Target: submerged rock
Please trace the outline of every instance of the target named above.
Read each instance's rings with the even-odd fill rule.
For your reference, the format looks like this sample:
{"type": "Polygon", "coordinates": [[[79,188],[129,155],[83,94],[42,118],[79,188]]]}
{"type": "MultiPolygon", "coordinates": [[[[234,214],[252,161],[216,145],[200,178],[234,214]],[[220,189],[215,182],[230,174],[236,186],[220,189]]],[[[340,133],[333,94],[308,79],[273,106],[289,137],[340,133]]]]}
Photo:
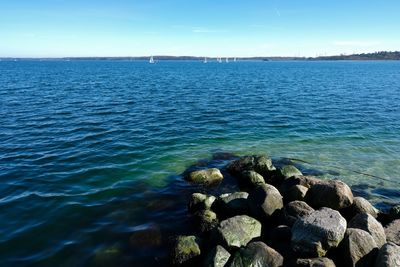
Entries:
{"type": "Polygon", "coordinates": [[[227,219],[221,222],[218,228],[216,233],[218,241],[222,242],[222,244],[228,248],[239,248],[242,246],[244,246],[254,238],[260,237],[261,233],[261,223],[255,219],[246,215],[240,215],[227,219]]]}
{"type": "Polygon", "coordinates": [[[219,245],[218,245],[212,249],[208,254],[205,261],[204,266],[205,267],[224,267],[228,261],[231,255],[225,248],[219,245]]]}
{"type": "Polygon", "coordinates": [[[356,228],[361,229],[368,232],[373,238],[375,242],[378,247],[379,248],[385,244],[386,242],[386,237],[384,229],[380,222],[379,222],[371,215],[366,213],[362,213],[357,215],[349,222],[348,227],[351,228],[356,228]]]}
{"type": "Polygon", "coordinates": [[[161,229],[156,225],[152,225],[145,228],[136,231],[131,234],[129,241],[131,247],[135,249],[140,248],[148,248],[160,246],[162,242],[162,236],[161,229]]]}
{"type": "Polygon", "coordinates": [[[265,184],[258,187],[251,191],[248,197],[248,202],[252,213],[261,218],[267,218],[271,216],[274,212],[283,208],[283,200],[281,195],[277,189],[273,185],[265,184]]]}
{"type": "Polygon", "coordinates": [[[323,207],[328,207],[336,210],[345,208],[353,204],[353,195],[351,190],[348,185],[340,181],[332,180],[321,183],[313,185],[307,192],[307,201],[311,206],[316,208],[323,207]]]}
{"type": "Polygon", "coordinates": [[[211,195],[207,195],[200,193],[193,193],[189,201],[188,207],[189,211],[193,212],[206,209],[210,209],[216,199],[217,198],[211,195]]]}
{"type": "Polygon", "coordinates": [[[400,219],[397,219],[392,222],[387,226],[384,229],[386,236],[388,242],[392,242],[396,244],[396,245],[400,245],[400,219]]]}
{"type": "Polygon", "coordinates": [[[276,251],[262,242],[251,242],[246,247],[241,249],[235,254],[231,263],[229,266],[232,267],[278,267],[283,265],[283,257],[276,251]]]}
{"type": "Polygon", "coordinates": [[[210,185],[217,184],[223,180],[223,176],[219,169],[215,168],[211,168],[211,169],[200,170],[191,172],[186,178],[189,181],[193,183],[198,184],[210,185]]]}
{"type": "Polygon", "coordinates": [[[400,219],[400,204],[398,205],[396,205],[391,208],[389,213],[391,218],[393,219],[391,220],[400,219]]]}
{"type": "Polygon", "coordinates": [[[286,221],[288,225],[293,225],[297,219],[301,218],[310,214],[315,210],[306,203],[307,202],[299,201],[292,201],[285,205],[284,209],[284,213],[286,221]]]}
{"type": "Polygon", "coordinates": [[[323,257],[330,248],[337,247],[343,238],[346,230],[347,224],[346,220],[341,216],[339,212],[329,208],[321,208],[302,218],[299,218],[292,227],[292,246],[295,252],[301,255],[315,257],[323,257]]]}
{"type": "Polygon", "coordinates": [[[249,188],[253,188],[258,186],[259,185],[265,184],[265,181],[263,176],[256,172],[251,170],[246,170],[248,171],[244,171],[241,175],[239,181],[241,185],[249,188]]]}
{"type": "Polygon", "coordinates": [[[373,266],[374,261],[376,254],[378,250],[377,246],[372,236],[367,232],[363,230],[354,228],[348,228],[346,232],[345,237],[340,245],[341,257],[344,266],[360,267],[369,266],[373,266]]]}
{"type": "Polygon", "coordinates": [[[237,176],[239,176],[245,171],[254,171],[260,174],[265,178],[269,176],[276,171],[276,168],[273,166],[272,161],[269,157],[265,156],[245,156],[231,162],[227,167],[228,171],[233,174],[237,176]]]}
{"type": "Polygon", "coordinates": [[[285,178],[288,178],[294,176],[300,176],[302,175],[301,171],[298,170],[295,166],[291,165],[284,165],[280,170],[281,175],[285,178]]]}
{"type": "Polygon", "coordinates": [[[172,255],[172,263],[175,265],[180,265],[200,255],[201,254],[200,247],[200,239],[195,236],[178,236],[176,239],[175,244],[173,248],[172,255]]]}
{"type": "Polygon", "coordinates": [[[336,267],[335,263],[330,259],[325,257],[321,257],[319,258],[300,259],[297,259],[296,264],[299,267],[336,267]]]}
{"type": "Polygon", "coordinates": [[[96,250],[92,263],[94,266],[99,267],[118,266],[120,263],[122,253],[121,250],[121,246],[117,244],[115,244],[115,245],[107,247],[99,248],[101,249],[96,250]]]}
{"type": "Polygon", "coordinates": [[[382,246],[380,250],[379,251],[378,256],[375,263],[375,267],[399,267],[400,265],[400,246],[397,245],[393,243],[389,242],[382,246]]]}

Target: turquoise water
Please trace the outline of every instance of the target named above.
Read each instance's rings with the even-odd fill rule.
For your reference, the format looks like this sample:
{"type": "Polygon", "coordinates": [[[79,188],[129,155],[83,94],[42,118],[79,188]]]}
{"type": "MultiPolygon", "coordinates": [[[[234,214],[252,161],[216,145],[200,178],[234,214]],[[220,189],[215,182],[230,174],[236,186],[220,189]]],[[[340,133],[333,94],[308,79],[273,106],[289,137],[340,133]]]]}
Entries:
{"type": "Polygon", "coordinates": [[[0,266],[99,266],[106,261],[108,266],[151,266],[165,264],[166,248],[170,234],[190,230],[185,208],[186,196],[195,189],[183,181],[180,173],[200,159],[215,159],[204,164],[222,167],[226,161],[215,154],[221,152],[243,154],[266,153],[276,159],[283,157],[297,158],[311,162],[300,166],[306,173],[341,178],[352,186],[356,193],[365,196],[381,209],[400,200],[400,62],[240,62],[224,64],[183,61],[151,63],[128,61],[1,61],[0,69],[0,266]],[[161,240],[158,244],[141,243],[132,239],[132,234],[153,228],[161,240]],[[381,178],[362,175],[350,170],[371,174],[381,178]]]}

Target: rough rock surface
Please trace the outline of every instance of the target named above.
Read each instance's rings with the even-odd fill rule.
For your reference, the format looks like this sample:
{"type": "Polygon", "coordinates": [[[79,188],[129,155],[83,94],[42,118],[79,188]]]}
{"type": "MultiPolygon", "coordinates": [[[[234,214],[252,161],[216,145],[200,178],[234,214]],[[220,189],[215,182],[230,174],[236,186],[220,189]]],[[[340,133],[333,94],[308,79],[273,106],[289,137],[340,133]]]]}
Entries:
{"type": "Polygon", "coordinates": [[[275,211],[283,208],[283,199],[281,195],[277,189],[273,185],[265,184],[258,187],[251,191],[248,197],[248,201],[251,211],[257,216],[263,218],[267,218],[271,216],[275,211]]]}
{"type": "Polygon", "coordinates": [[[240,215],[248,213],[249,209],[248,201],[247,199],[249,195],[247,192],[236,192],[232,193],[229,193],[221,195],[217,200],[216,205],[218,210],[222,213],[229,215],[229,216],[240,215]]]}
{"type": "Polygon", "coordinates": [[[288,202],[298,200],[302,201],[305,200],[307,192],[308,192],[308,188],[304,186],[300,185],[295,185],[291,187],[286,191],[286,195],[284,196],[284,200],[288,202]]]}
{"type": "Polygon", "coordinates": [[[341,216],[339,212],[328,208],[321,208],[302,218],[298,219],[292,228],[292,245],[294,250],[301,255],[315,257],[321,257],[326,254],[327,250],[333,247],[337,247],[343,238],[346,230],[347,224],[346,220],[341,216]]]}
{"type": "Polygon", "coordinates": [[[348,185],[340,181],[332,180],[321,183],[313,185],[307,192],[307,201],[312,207],[316,208],[323,207],[327,207],[338,210],[352,205],[353,201],[353,195],[351,190],[348,185]]]}
{"type": "Polygon", "coordinates": [[[227,166],[228,171],[234,175],[239,176],[245,171],[249,171],[251,170],[256,172],[260,174],[265,178],[269,178],[270,177],[276,172],[276,168],[273,166],[272,161],[269,157],[265,156],[246,156],[239,158],[239,159],[232,162],[227,166]]]}
{"type": "Polygon", "coordinates": [[[215,168],[209,168],[211,169],[200,170],[191,172],[186,178],[189,181],[193,183],[200,184],[210,185],[217,184],[223,180],[223,176],[219,169],[215,168]]]}
{"type": "Polygon", "coordinates": [[[397,245],[393,243],[389,242],[382,246],[382,247],[379,251],[378,256],[375,263],[375,267],[399,267],[400,265],[400,246],[397,245]]]}
{"type": "Polygon", "coordinates": [[[284,213],[286,221],[288,225],[293,225],[298,218],[301,218],[310,214],[315,210],[311,207],[305,202],[301,201],[292,201],[285,205],[284,209],[284,213]]]}
{"type": "Polygon", "coordinates": [[[398,219],[400,219],[400,204],[398,205],[393,206],[390,210],[390,215],[393,220],[398,219]]]}
{"type": "Polygon", "coordinates": [[[375,218],[377,218],[378,214],[378,210],[372,206],[372,205],[369,201],[362,197],[354,197],[353,199],[353,203],[351,207],[352,211],[353,211],[354,215],[361,213],[367,213],[371,215],[375,218]]]}
{"type": "Polygon", "coordinates": [[[356,228],[361,229],[370,233],[378,247],[379,248],[385,244],[386,242],[386,237],[384,229],[381,223],[376,220],[373,216],[367,213],[361,213],[357,215],[349,222],[348,227],[351,228],[356,228]]]}
{"type": "Polygon", "coordinates": [[[340,245],[341,257],[344,266],[355,266],[359,267],[366,266],[372,266],[378,249],[376,244],[374,240],[371,235],[367,232],[363,230],[354,228],[348,228],[346,232],[345,237],[340,245]]]}
{"type": "Polygon", "coordinates": [[[284,165],[280,170],[281,175],[285,178],[288,178],[294,176],[300,176],[302,175],[301,171],[298,170],[295,166],[291,165],[284,165]]]}
{"type": "Polygon", "coordinates": [[[219,222],[216,213],[210,210],[201,210],[203,211],[199,211],[194,214],[194,219],[196,223],[199,228],[200,232],[204,233],[210,231],[216,227],[217,227],[219,222]]]}
{"type": "Polygon", "coordinates": [[[386,227],[384,228],[386,236],[388,242],[392,242],[400,246],[400,219],[397,219],[392,222],[386,227]]]}
{"type": "Polygon", "coordinates": [[[218,245],[212,249],[208,254],[205,260],[204,265],[206,267],[224,267],[225,265],[228,261],[231,255],[225,248],[219,245],[218,245]]]}
{"type": "Polygon", "coordinates": [[[300,259],[297,259],[296,264],[299,267],[336,267],[334,262],[330,259],[325,257],[321,257],[319,258],[300,259]]]}
{"type": "Polygon", "coordinates": [[[178,265],[183,264],[183,263],[200,255],[201,254],[200,247],[200,242],[198,238],[194,236],[177,236],[175,244],[172,253],[172,262],[174,265],[178,265]]]}
{"type": "Polygon", "coordinates": [[[248,171],[244,171],[241,175],[239,181],[243,186],[251,188],[257,187],[259,185],[265,184],[265,180],[264,180],[263,176],[256,172],[251,170],[246,170],[248,171]]]}
{"type": "Polygon", "coordinates": [[[278,267],[283,265],[283,257],[276,251],[262,242],[253,242],[248,244],[245,248],[240,249],[234,256],[232,261],[230,265],[232,267],[278,267]]]}
{"type": "Polygon", "coordinates": [[[206,209],[210,209],[212,205],[216,199],[217,198],[211,195],[207,195],[200,193],[193,193],[189,201],[188,207],[189,211],[193,212],[206,209]]]}
{"type": "Polygon", "coordinates": [[[254,238],[260,237],[261,233],[261,223],[255,219],[246,215],[239,215],[222,221],[217,229],[217,240],[222,242],[222,246],[223,245],[228,248],[239,248],[242,246],[244,246],[254,238]]]}

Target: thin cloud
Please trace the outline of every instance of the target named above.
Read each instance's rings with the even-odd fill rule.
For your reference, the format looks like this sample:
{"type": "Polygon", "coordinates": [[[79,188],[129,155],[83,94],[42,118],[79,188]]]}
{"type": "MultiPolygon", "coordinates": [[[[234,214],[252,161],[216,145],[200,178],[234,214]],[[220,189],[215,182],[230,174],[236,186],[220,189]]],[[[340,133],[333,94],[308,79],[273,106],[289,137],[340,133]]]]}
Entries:
{"type": "Polygon", "coordinates": [[[379,41],[371,41],[353,40],[341,40],[339,41],[335,41],[334,40],[333,45],[338,46],[356,46],[369,47],[379,45],[383,43],[379,41]]]}

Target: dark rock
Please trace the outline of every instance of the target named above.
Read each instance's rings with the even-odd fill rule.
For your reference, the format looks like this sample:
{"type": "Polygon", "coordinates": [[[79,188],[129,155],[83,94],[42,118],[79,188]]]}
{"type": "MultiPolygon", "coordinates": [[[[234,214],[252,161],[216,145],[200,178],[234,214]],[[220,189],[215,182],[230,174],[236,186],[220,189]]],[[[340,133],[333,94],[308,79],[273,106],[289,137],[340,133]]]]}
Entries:
{"type": "Polygon", "coordinates": [[[241,175],[239,181],[242,186],[249,188],[253,188],[258,186],[259,185],[265,184],[264,177],[258,173],[250,170],[251,171],[244,171],[241,175]]]}
{"type": "Polygon", "coordinates": [[[286,179],[287,178],[294,176],[299,176],[303,175],[295,166],[291,165],[284,165],[280,170],[281,175],[286,179]]]}
{"type": "Polygon", "coordinates": [[[186,179],[191,182],[197,184],[212,185],[220,183],[223,179],[223,176],[219,169],[213,168],[209,169],[201,170],[191,172],[190,174],[186,176],[186,179]]]}
{"type": "Polygon", "coordinates": [[[331,180],[325,182],[313,185],[307,192],[307,201],[311,206],[315,208],[324,207],[328,207],[336,210],[345,208],[353,204],[353,195],[351,190],[348,185],[340,181],[335,180],[331,180]]]}
{"type": "Polygon", "coordinates": [[[299,201],[292,201],[285,205],[284,210],[284,214],[288,225],[293,225],[298,218],[301,218],[310,214],[315,210],[306,203],[307,202],[299,201]]]}
{"type": "Polygon", "coordinates": [[[296,262],[296,265],[299,267],[336,267],[335,263],[330,259],[325,257],[321,257],[321,258],[300,259],[299,258],[296,262]]]}
{"type": "Polygon", "coordinates": [[[273,172],[274,174],[276,170],[277,169],[273,166],[272,161],[269,157],[265,156],[246,156],[241,158],[230,163],[227,167],[228,171],[233,174],[237,176],[239,176],[245,171],[247,171],[252,170],[260,174],[265,178],[270,176],[273,172]]]}
{"type": "Polygon", "coordinates": [[[302,201],[305,200],[308,189],[307,187],[300,185],[294,185],[288,189],[285,196],[284,195],[284,200],[287,202],[298,200],[302,201]]]}
{"type": "Polygon", "coordinates": [[[269,230],[268,237],[271,240],[282,241],[284,242],[289,241],[290,243],[291,237],[291,229],[289,226],[285,225],[280,225],[278,226],[273,228],[269,230]]]}
{"type": "Polygon", "coordinates": [[[157,247],[161,245],[162,241],[162,236],[160,228],[156,225],[152,225],[138,230],[132,233],[129,240],[130,246],[135,249],[140,248],[146,248],[157,247]]]}
{"type": "Polygon", "coordinates": [[[235,267],[278,267],[283,265],[283,257],[276,251],[262,242],[253,242],[248,244],[245,248],[243,248],[236,252],[230,265],[228,266],[235,267]]]}
{"type": "Polygon", "coordinates": [[[341,257],[342,262],[343,266],[355,266],[360,267],[373,266],[374,261],[378,250],[377,246],[372,236],[367,232],[363,230],[354,228],[348,228],[346,232],[345,237],[340,245],[341,257]]]}
{"type": "Polygon", "coordinates": [[[219,222],[216,213],[210,210],[201,210],[203,211],[199,211],[194,214],[194,219],[201,233],[205,233],[210,231],[216,227],[217,227],[219,222]]]}
{"type": "Polygon", "coordinates": [[[292,228],[292,246],[295,252],[301,255],[315,257],[323,257],[330,248],[337,247],[343,238],[346,230],[347,224],[346,220],[341,216],[339,212],[328,208],[321,208],[304,217],[297,220],[292,228]]]}
{"type": "Polygon", "coordinates": [[[282,197],[278,190],[274,186],[267,184],[265,184],[258,187],[251,191],[248,197],[248,201],[251,211],[257,216],[261,218],[269,218],[274,212],[283,208],[283,202],[282,197]]]}
{"type": "Polygon", "coordinates": [[[400,246],[397,245],[393,243],[385,243],[387,244],[383,245],[379,251],[378,256],[375,263],[375,267],[399,267],[400,265],[400,246]]]}
{"type": "Polygon", "coordinates": [[[221,244],[228,248],[239,248],[242,246],[244,246],[254,238],[260,237],[261,233],[261,223],[255,219],[246,215],[239,215],[222,221],[217,229],[216,233],[218,242],[219,241],[223,243],[221,244]]]}
{"type": "Polygon", "coordinates": [[[305,187],[309,189],[313,185],[326,182],[322,180],[312,176],[294,176],[286,179],[281,183],[279,189],[283,196],[286,201],[287,197],[289,200],[288,194],[290,190],[292,190],[293,186],[300,185],[305,187]]]}
{"type": "Polygon", "coordinates": [[[120,261],[122,254],[122,250],[120,245],[116,244],[115,245],[107,247],[99,248],[101,249],[96,250],[93,258],[92,263],[93,266],[102,267],[114,266],[118,266],[122,263],[120,261]]]}
{"type": "Polygon", "coordinates": [[[247,199],[249,194],[246,192],[233,192],[235,193],[230,193],[224,194],[219,197],[216,202],[216,209],[218,213],[224,214],[230,216],[240,215],[248,213],[249,207],[247,199]]]}
{"type": "Polygon", "coordinates": [[[385,244],[386,242],[386,237],[384,229],[380,222],[377,221],[372,215],[365,213],[361,213],[357,215],[349,222],[348,227],[351,228],[356,228],[361,229],[368,232],[373,238],[375,242],[378,247],[379,248],[385,244]]]}
{"type": "Polygon", "coordinates": [[[178,236],[175,241],[175,242],[172,253],[172,264],[176,265],[180,265],[201,255],[200,247],[200,239],[194,236],[178,236]]]}
{"type": "Polygon", "coordinates": [[[386,234],[386,238],[388,242],[392,242],[400,246],[400,219],[398,219],[393,221],[390,224],[384,228],[385,234],[386,234]]]}
{"type": "Polygon", "coordinates": [[[341,212],[344,216],[346,219],[350,220],[355,216],[358,214],[363,213],[367,213],[371,215],[375,218],[377,218],[378,214],[378,210],[372,206],[370,202],[368,202],[365,198],[361,197],[354,197],[353,200],[353,204],[345,209],[341,210],[341,212]]]}
{"type": "Polygon", "coordinates": [[[204,267],[224,267],[228,261],[231,255],[226,249],[219,245],[218,245],[212,249],[208,254],[205,260],[204,267]]]}
{"type": "Polygon", "coordinates": [[[392,207],[391,208],[389,213],[392,220],[400,219],[400,204],[398,205],[396,205],[392,207]]]}
{"type": "Polygon", "coordinates": [[[210,209],[216,199],[215,197],[211,195],[207,195],[200,193],[193,193],[189,201],[188,207],[189,211],[194,212],[206,209],[210,209]]]}

